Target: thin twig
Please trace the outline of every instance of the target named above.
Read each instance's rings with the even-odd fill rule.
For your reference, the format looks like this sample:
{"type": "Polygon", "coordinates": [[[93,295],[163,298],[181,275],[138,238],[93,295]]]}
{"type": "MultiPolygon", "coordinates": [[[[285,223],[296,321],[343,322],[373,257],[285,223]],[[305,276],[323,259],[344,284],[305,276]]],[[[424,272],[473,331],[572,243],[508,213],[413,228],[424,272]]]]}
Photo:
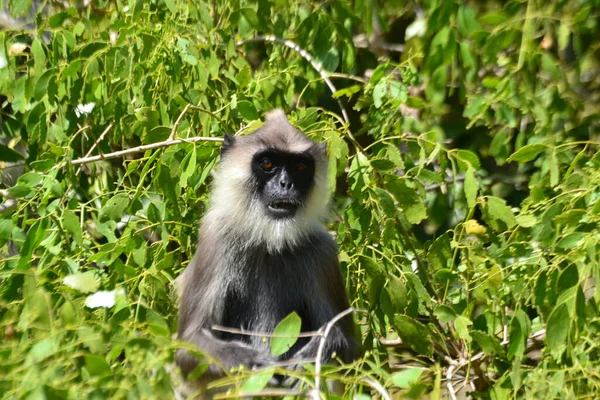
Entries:
{"type": "Polygon", "coordinates": [[[296,335],[286,334],[277,334],[264,332],[250,331],[246,331],[234,328],[231,328],[218,325],[214,325],[210,328],[213,330],[235,334],[249,336],[261,337],[274,338],[290,338],[313,337],[322,335],[320,331],[302,332],[296,335]]]}
{"type": "Polygon", "coordinates": [[[232,399],[237,398],[256,397],[295,396],[299,396],[303,397],[307,396],[308,392],[304,391],[299,391],[284,389],[269,388],[269,389],[262,390],[257,392],[243,392],[233,393],[215,394],[214,397],[216,399],[232,399]]]}
{"type": "Polygon", "coordinates": [[[325,325],[320,343],[317,352],[315,363],[315,385],[314,389],[316,393],[320,392],[321,380],[321,376],[322,358],[325,345],[327,337],[331,330],[334,326],[339,320],[355,311],[354,308],[351,307],[338,314],[325,325]]]}
{"type": "Polygon", "coordinates": [[[144,151],[162,147],[166,147],[183,143],[208,142],[222,142],[224,138],[216,137],[191,137],[191,138],[168,140],[140,146],[133,148],[95,156],[79,158],[71,161],[71,164],[76,165],[109,159],[117,158],[125,155],[144,151]]]}
{"type": "Polygon", "coordinates": [[[384,387],[378,382],[370,378],[365,377],[360,379],[359,382],[365,384],[365,385],[370,387],[378,392],[384,400],[391,400],[391,396],[390,395],[384,387]]]}
{"type": "MultiPolygon", "coordinates": [[[[238,41],[236,45],[240,48],[243,44],[258,42],[271,42],[281,44],[297,52],[307,61],[311,64],[313,68],[317,71],[332,93],[338,92],[336,88],[325,72],[321,64],[311,56],[308,52],[292,41],[279,38],[271,35],[259,36],[249,39],[238,41]]],[[[350,121],[348,115],[342,103],[339,99],[335,99],[341,110],[343,118],[347,125],[350,121]]]]}
{"type": "MultiPolygon", "coordinates": [[[[92,146],[85,155],[84,157],[89,157],[90,155],[97,146],[103,139],[113,126],[113,123],[110,123],[107,127],[98,138],[92,146]]],[[[77,176],[80,172],[82,168],[82,166],[80,166],[77,170],[75,174],[77,176]]]]}
{"type": "Polygon", "coordinates": [[[367,84],[368,80],[362,77],[355,75],[340,73],[335,72],[330,74],[331,79],[332,78],[336,78],[352,80],[365,84],[367,84]]]}
{"type": "Polygon", "coordinates": [[[169,136],[168,140],[174,140],[176,132],[183,119],[184,115],[186,114],[189,109],[200,111],[210,115],[217,120],[221,121],[220,117],[211,111],[195,105],[188,103],[182,111],[178,117],[173,127],[169,136]]]}

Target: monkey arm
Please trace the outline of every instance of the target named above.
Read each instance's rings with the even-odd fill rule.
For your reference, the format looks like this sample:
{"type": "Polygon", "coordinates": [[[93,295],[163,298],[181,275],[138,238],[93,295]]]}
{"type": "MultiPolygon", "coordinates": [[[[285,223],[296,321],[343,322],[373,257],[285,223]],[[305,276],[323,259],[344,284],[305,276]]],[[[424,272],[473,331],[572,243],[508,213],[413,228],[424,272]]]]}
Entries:
{"type": "MultiPolygon", "coordinates": [[[[242,365],[249,368],[267,365],[276,361],[270,354],[262,352],[240,341],[226,341],[215,337],[212,332],[205,328],[186,332],[181,339],[194,343],[203,352],[219,362],[222,368],[228,370],[242,365]]],[[[192,371],[198,365],[199,360],[184,349],[179,349],[176,355],[176,361],[185,375],[192,371]]],[[[222,375],[221,367],[210,363],[209,368],[210,373],[222,375]]]]}
{"type": "MultiPolygon", "coordinates": [[[[323,328],[332,319],[337,315],[350,307],[345,288],[344,282],[340,271],[336,245],[330,235],[324,232],[319,243],[322,243],[322,263],[319,269],[318,287],[309,300],[311,326],[323,328]]],[[[354,336],[354,324],[352,315],[347,315],[340,320],[331,328],[327,337],[323,338],[319,336],[312,338],[293,358],[302,360],[315,359],[321,342],[325,340],[322,362],[329,362],[335,353],[343,362],[349,363],[358,356],[358,344],[354,336]]]]}

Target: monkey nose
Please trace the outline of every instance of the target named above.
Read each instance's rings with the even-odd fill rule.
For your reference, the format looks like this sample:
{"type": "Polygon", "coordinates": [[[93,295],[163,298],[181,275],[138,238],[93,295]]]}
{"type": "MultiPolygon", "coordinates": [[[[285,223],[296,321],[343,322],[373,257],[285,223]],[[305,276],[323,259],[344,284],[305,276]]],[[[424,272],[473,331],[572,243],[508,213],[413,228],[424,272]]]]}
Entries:
{"type": "Polygon", "coordinates": [[[288,190],[292,189],[294,183],[287,179],[282,179],[280,182],[281,189],[282,188],[288,190]]]}

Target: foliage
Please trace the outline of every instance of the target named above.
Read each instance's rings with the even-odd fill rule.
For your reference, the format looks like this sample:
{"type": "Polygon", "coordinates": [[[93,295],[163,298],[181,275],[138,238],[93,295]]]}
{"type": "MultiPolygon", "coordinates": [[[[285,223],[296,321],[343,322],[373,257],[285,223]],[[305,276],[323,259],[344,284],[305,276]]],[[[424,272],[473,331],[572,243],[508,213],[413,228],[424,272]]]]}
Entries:
{"type": "MultiPolygon", "coordinates": [[[[334,218],[330,225],[339,243],[342,266],[353,305],[369,312],[357,314],[366,355],[351,366],[326,368],[323,375],[342,377],[349,397],[375,395],[363,377],[380,382],[388,391],[408,397],[441,397],[463,389],[483,398],[595,397],[600,393],[598,292],[595,283],[600,277],[600,154],[598,150],[600,105],[599,1],[424,2],[343,2],[229,1],[131,0],[55,9],[51,15],[40,14],[24,31],[0,31],[0,94],[2,101],[2,175],[5,200],[18,199],[17,207],[0,215],[0,240],[5,257],[0,265],[0,390],[6,397],[101,398],[172,397],[170,369],[176,347],[176,305],[170,285],[191,259],[219,146],[212,142],[185,143],[81,165],[70,163],[88,153],[102,154],[166,140],[175,126],[177,137],[222,137],[224,132],[251,131],[265,112],[277,106],[290,111],[291,121],[315,139],[328,141],[334,218]],[[340,90],[330,93],[319,72],[296,51],[274,42],[237,43],[263,34],[291,40],[315,58],[340,90]],[[350,115],[350,124],[345,123],[335,99],[341,99],[350,115]],[[25,162],[25,172],[14,183],[12,171],[25,162]],[[368,37],[367,49],[357,45],[361,35],[368,37]],[[390,51],[391,43],[404,45],[403,52],[390,51]]],[[[250,375],[247,371],[231,377],[244,390],[262,389],[274,371],[250,375]]],[[[16,16],[26,15],[30,1],[5,2],[16,16]]],[[[298,331],[282,325],[281,332],[298,331]]]]}

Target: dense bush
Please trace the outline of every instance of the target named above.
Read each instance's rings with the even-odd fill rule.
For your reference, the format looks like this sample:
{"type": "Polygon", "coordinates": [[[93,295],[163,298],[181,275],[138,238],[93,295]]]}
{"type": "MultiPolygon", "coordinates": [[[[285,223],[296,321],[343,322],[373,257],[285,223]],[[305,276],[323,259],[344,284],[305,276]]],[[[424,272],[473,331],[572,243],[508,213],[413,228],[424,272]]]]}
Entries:
{"type": "MultiPolygon", "coordinates": [[[[221,138],[225,132],[251,132],[265,112],[278,106],[290,112],[291,121],[315,139],[329,142],[330,186],[334,194],[331,225],[339,244],[342,267],[353,306],[368,312],[356,313],[366,354],[352,366],[327,368],[323,375],[342,377],[350,397],[380,396],[375,383],[402,397],[453,397],[459,392],[483,398],[595,398],[600,392],[598,292],[595,283],[600,276],[600,38],[600,1],[588,1],[378,2],[196,1],[171,0],[99,2],[65,8],[62,1],[27,15],[31,1],[5,1],[3,6],[13,14],[13,29],[0,31],[0,70],[2,190],[0,288],[0,390],[7,398],[172,398],[170,367],[176,347],[176,302],[170,285],[194,254],[197,231],[220,146],[213,141],[197,140],[85,163],[73,162],[88,155],[101,155],[176,138],[200,137],[221,138]]],[[[249,379],[247,372],[231,377],[248,390],[261,390],[266,373],[249,379]]]]}

